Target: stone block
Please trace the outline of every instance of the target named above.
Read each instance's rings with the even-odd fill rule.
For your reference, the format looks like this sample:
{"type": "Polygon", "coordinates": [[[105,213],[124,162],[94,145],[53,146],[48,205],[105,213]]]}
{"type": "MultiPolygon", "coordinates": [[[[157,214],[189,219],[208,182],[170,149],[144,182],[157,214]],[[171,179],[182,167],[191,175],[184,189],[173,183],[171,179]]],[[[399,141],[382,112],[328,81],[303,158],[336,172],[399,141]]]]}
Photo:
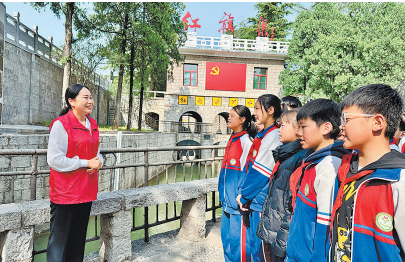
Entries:
{"type": "Polygon", "coordinates": [[[204,194],[215,191],[218,191],[218,177],[213,177],[215,178],[204,179],[196,181],[197,182],[199,182],[202,186],[202,191],[204,194]]]}
{"type": "Polygon", "coordinates": [[[22,225],[26,227],[29,226],[33,225],[37,225],[45,223],[50,222],[50,201],[48,200],[34,200],[36,201],[31,201],[23,202],[16,204],[20,207],[22,215],[22,225]]]}
{"type": "Polygon", "coordinates": [[[1,255],[3,262],[32,262],[33,243],[34,229],[32,225],[31,227],[14,229],[0,234],[0,250],[2,250],[1,255]]]}
{"type": "Polygon", "coordinates": [[[106,192],[104,193],[98,193],[97,198],[98,199],[93,202],[90,215],[93,216],[101,215],[106,214],[118,212],[120,210],[121,210],[123,200],[123,196],[113,192],[106,192]]]}
{"type": "Polygon", "coordinates": [[[124,210],[111,214],[101,215],[100,220],[101,229],[100,238],[100,247],[99,261],[112,262],[119,262],[131,259],[132,254],[131,247],[131,236],[130,236],[132,221],[132,217],[130,211],[125,211],[124,210]]]}
{"type": "Polygon", "coordinates": [[[11,167],[14,168],[26,168],[31,166],[31,160],[29,156],[16,156],[11,158],[11,167]]]}
{"type": "Polygon", "coordinates": [[[22,216],[20,208],[14,203],[10,204],[6,204],[0,205],[0,232],[1,232],[12,229],[20,228],[21,226],[21,218],[22,216]]]}
{"type": "Polygon", "coordinates": [[[205,224],[206,226],[205,215],[205,209],[206,203],[205,196],[201,196],[201,197],[193,199],[183,201],[182,206],[180,221],[180,230],[178,236],[188,240],[195,241],[200,241],[204,239],[206,231],[205,224]]]}
{"type": "Polygon", "coordinates": [[[10,179],[6,177],[1,177],[0,180],[0,192],[4,192],[11,191],[12,185],[12,179],[10,179]]]}
{"type": "Polygon", "coordinates": [[[9,143],[10,146],[14,146],[20,148],[24,147],[23,146],[28,144],[28,136],[10,136],[9,143]]]}
{"type": "Polygon", "coordinates": [[[14,182],[14,190],[19,190],[30,189],[30,179],[26,178],[22,178],[24,179],[16,179],[14,182]]]}
{"type": "Polygon", "coordinates": [[[138,207],[145,207],[164,203],[168,203],[176,201],[181,201],[199,197],[202,195],[202,186],[196,181],[191,182],[184,182],[154,186],[150,186],[142,188],[136,188],[118,191],[120,192],[118,193],[124,196],[124,204],[125,210],[127,210],[138,207]]]}
{"type": "Polygon", "coordinates": [[[0,136],[0,147],[6,147],[9,143],[9,136],[0,136]]]}

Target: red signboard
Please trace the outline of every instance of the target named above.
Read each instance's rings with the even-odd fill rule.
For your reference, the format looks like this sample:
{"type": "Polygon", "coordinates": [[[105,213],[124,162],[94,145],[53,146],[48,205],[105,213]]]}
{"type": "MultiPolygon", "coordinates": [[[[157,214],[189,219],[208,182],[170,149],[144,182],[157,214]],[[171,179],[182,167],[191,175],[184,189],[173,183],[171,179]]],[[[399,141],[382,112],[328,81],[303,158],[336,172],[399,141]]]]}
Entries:
{"type": "Polygon", "coordinates": [[[244,92],[246,87],[246,64],[228,63],[210,62],[206,62],[206,79],[205,90],[236,91],[244,92]]]}

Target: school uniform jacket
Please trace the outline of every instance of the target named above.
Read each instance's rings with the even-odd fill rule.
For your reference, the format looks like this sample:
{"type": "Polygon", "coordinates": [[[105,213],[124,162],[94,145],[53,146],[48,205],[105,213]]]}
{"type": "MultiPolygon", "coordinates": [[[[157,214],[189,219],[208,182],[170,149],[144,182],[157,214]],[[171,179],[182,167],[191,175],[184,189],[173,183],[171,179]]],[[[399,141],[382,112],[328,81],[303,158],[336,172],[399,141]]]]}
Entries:
{"type": "Polygon", "coordinates": [[[242,174],[242,169],[245,164],[248,153],[252,143],[251,139],[246,131],[242,131],[235,134],[232,134],[230,139],[228,142],[229,149],[225,153],[223,160],[222,167],[220,173],[218,185],[219,197],[222,204],[223,211],[232,214],[240,214],[237,201],[236,203],[238,186],[239,180],[242,174]]]}
{"type": "Polygon", "coordinates": [[[275,149],[280,145],[277,126],[273,125],[257,134],[251,148],[250,148],[246,163],[243,170],[243,173],[239,182],[238,193],[242,195],[240,200],[242,204],[250,203],[250,209],[258,212],[262,212],[262,208],[268,189],[270,176],[275,163],[272,152],[275,149]]]}
{"type": "Polygon", "coordinates": [[[323,261],[327,261],[329,246],[329,238],[327,232],[330,222],[330,217],[333,205],[337,192],[337,174],[342,156],[349,152],[343,148],[343,142],[340,141],[315,152],[313,150],[309,151],[304,159],[303,163],[309,163],[305,168],[301,177],[301,181],[297,187],[298,191],[296,195],[295,208],[293,212],[287,244],[287,248],[286,252],[288,257],[301,262],[309,261],[314,262],[323,261]]]}
{"type": "Polygon", "coordinates": [[[404,154],[405,152],[405,137],[401,138],[398,146],[400,149],[402,154],[404,154]]]}
{"type": "Polygon", "coordinates": [[[391,139],[390,141],[389,139],[389,145],[391,150],[398,150],[396,151],[401,152],[401,150],[396,144],[396,143],[395,139],[391,139]]]}
{"type": "MultiPolygon", "coordinates": [[[[352,231],[351,262],[389,262],[404,261],[405,239],[405,156],[396,151],[392,151],[381,158],[385,161],[378,160],[360,170],[375,170],[371,175],[360,184],[354,199],[353,217],[351,229],[352,231]]],[[[336,229],[332,227],[332,234],[335,234],[336,229]]],[[[349,155],[343,157],[349,157],[349,155]]]]}

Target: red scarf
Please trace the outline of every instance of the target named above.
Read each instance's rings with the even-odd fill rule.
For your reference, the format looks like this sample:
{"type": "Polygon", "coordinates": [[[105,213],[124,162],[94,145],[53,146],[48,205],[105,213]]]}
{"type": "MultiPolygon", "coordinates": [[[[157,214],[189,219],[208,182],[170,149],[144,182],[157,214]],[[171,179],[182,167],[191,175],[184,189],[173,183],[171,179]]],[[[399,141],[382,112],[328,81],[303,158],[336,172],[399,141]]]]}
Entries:
{"type": "Polygon", "coordinates": [[[304,160],[302,164],[302,165],[294,171],[292,175],[290,177],[290,187],[292,194],[292,202],[293,212],[294,212],[295,207],[295,203],[298,187],[297,189],[298,183],[299,181],[302,176],[304,168],[307,166],[312,162],[308,162],[304,163],[304,160]]]}
{"type": "MultiPolygon", "coordinates": [[[[256,145],[269,133],[277,128],[277,125],[275,124],[261,137],[257,137],[256,135],[255,139],[254,139],[248,154],[247,159],[245,166],[247,172],[248,174],[248,166],[250,162],[253,162],[253,153],[255,146],[256,145]]],[[[257,154],[256,155],[257,157],[257,154]]]]}
{"type": "Polygon", "coordinates": [[[236,133],[232,133],[230,138],[225,149],[224,157],[223,160],[222,167],[226,167],[225,166],[227,162],[228,153],[230,150],[232,145],[232,141],[236,138],[238,138],[244,135],[245,134],[247,134],[247,131],[243,130],[243,131],[236,133]]]}
{"type": "MultiPolygon", "coordinates": [[[[344,192],[344,189],[345,185],[361,178],[375,171],[373,170],[367,170],[361,171],[353,176],[347,179],[347,175],[350,169],[350,165],[353,154],[347,154],[342,157],[342,162],[338,170],[338,178],[341,183],[339,188],[338,193],[333,206],[331,215],[331,219],[330,228],[332,228],[336,212],[340,207],[342,204],[344,192]]],[[[328,235],[331,236],[331,230],[328,235]]]]}

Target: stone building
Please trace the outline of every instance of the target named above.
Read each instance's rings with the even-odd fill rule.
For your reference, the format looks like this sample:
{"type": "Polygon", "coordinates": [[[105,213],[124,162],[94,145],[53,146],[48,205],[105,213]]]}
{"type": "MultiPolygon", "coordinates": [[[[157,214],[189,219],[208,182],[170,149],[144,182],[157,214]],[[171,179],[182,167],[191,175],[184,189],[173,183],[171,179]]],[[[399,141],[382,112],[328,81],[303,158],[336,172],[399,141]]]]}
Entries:
{"type": "MultiPolygon", "coordinates": [[[[264,94],[282,95],[281,87],[278,82],[279,73],[284,69],[284,62],[287,57],[288,43],[271,41],[264,37],[258,37],[254,40],[242,39],[233,39],[232,35],[224,35],[220,37],[200,37],[193,33],[188,33],[186,44],[180,48],[180,53],[186,57],[184,63],[174,67],[172,80],[168,80],[167,89],[164,95],[164,108],[163,117],[159,111],[159,118],[166,121],[183,123],[185,129],[192,122],[212,124],[213,132],[226,132],[225,124],[228,113],[233,106],[239,104],[248,106],[252,111],[255,102],[258,97],[264,94]],[[219,78],[223,72],[226,75],[219,78]]],[[[171,127],[161,123],[160,128],[166,130],[171,127]]]]}

